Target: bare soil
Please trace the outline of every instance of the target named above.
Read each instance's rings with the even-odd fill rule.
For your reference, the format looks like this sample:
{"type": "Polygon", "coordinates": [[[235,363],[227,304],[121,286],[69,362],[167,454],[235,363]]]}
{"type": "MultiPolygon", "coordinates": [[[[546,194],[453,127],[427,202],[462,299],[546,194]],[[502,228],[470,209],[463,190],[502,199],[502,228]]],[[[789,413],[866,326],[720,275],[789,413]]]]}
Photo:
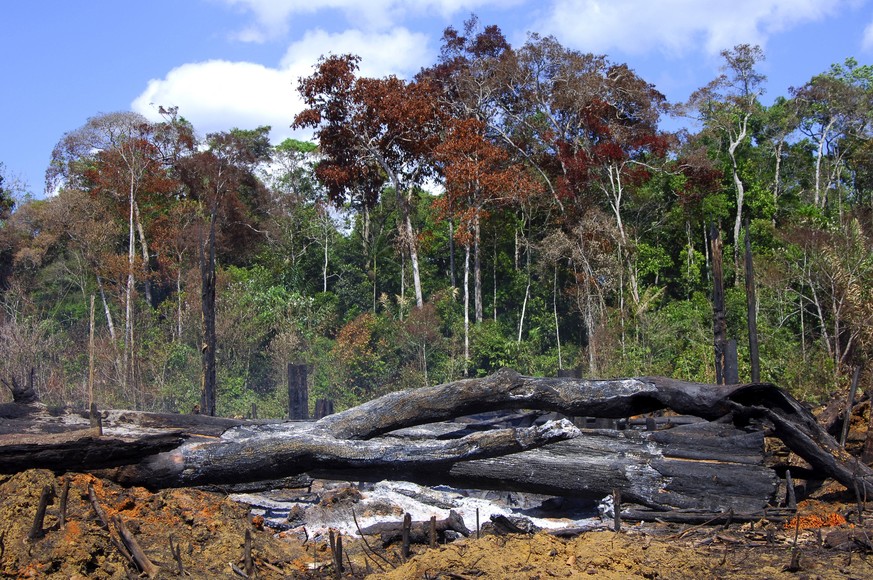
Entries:
{"type": "MultiPolygon", "coordinates": [[[[624,525],[622,532],[602,531],[588,532],[566,541],[544,533],[464,539],[432,549],[414,545],[411,560],[401,565],[398,545],[384,550],[371,538],[367,547],[359,537],[344,538],[346,554],[344,578],[431,579],[491,578],[496,579],[594,578],[873,578],[873,560],[859,543],[849,543],[855,552],[826,547],[833,531],[859,532],[857,506],[839,485],[821,491],[818,498],[800,504],[801,522],[763,522],[723,527],[655,524],[624,525]]],[[[118,516],[126,523],[148,556],[160,568],[159,579],[177,576],[179,567],[170,550],[170,538],[181,548],[180,559],[185,575],[195,578],[239,578],[244,568],[244,538],[247,529],[252,537],[252,553],[258,578],[334,578],[328,539],[268,529],[258,517],[252,518],[247,507],[219,494],[189,489],[165,490],[153,493],[141,488],[125,488],[89,475],[71,474],[65,527],[60,528],[58,498],[48,508],[41,537],[28,540],[42,488],[47,485],[60,489],[61,480],[48,471],[33,470],[13,475],[0,476],[0,578],[130,578],[138,573],[110,541],[110,532],[102,527],[87,496],[89,483],[109,517],[118,516]]]]}

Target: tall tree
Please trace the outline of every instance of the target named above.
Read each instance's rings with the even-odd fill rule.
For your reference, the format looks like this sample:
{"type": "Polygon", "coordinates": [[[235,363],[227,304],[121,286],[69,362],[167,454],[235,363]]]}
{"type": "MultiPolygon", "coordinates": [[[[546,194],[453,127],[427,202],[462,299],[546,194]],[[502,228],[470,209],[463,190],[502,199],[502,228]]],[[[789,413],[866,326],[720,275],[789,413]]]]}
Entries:
{"type": "MultiPolygon", "coordinates": [[[[217,387],[216,368],[216,259],[219,221],[225,226],[225,235],[231,240],[251,238],[253,234],[260,238],[260,233],[253,225],[253,210],[257,210],[258,197],[263,195],[262,185],[253,174],[255,165],[270,158],[269,127],[260,127],[254,130],[234,129],[228,132],[214,133],[207,136],[205,148],[181,160],[179,171],[190,195],[199,205],[201,216],[198,231],[199,239],[198,252],[201,275],[201,310],[202,332],[201,359],[201,413],[215,416],[217,387]]],[[[238,243],[239,248],[245,247],[246,243],[238,243]]]]}
{"type": "Polygon", "coordinates": [[[761,110],[759,99],[764,91],[765,76],[758,71],[757,66],[766,57],[758,45],[740,44],[729,50],[722,51],[721,55],[724,60],[723,73],[704,87],[693,93],[686,105],[687,111],[693,112],[706,128],[713,131],[724,139],[735,192],[736,210],[733,231],[734,262],[736,271],[740,269],[740,233],[746,188],[742,178],[739,159],[741,147],[749,143],[751,138],[750,125],[754,115],[761,110]]]}
{"type": "Polygon", "coordinates": [[[429,82],[406,82],[393,76],[381,79],[357,77],[359,57],[352,55],[322,57],[312,76],[300,80],[298,88],[308,108],[294,118],[293,128],[314,128],[323,158],[315,172],[336,201],[357,193],[372,205],[383,183],[390,183],[394,190],[400,215],[399,237],[410,259],[416,303],[420,308],[423,303],[417,236],[412,220],[412,210],[416,200],[417,189],[432,173],[427,157],[438,142],[442,118],[434,89],[429,82]]]}
{"type": "Polygon", "coordinates": [[[134,325],[134,288],[137,272],[141,273],[146,302],[155,305],[151,294],[150,265],[150,254],[140,205],[145,194],[162,196],[176,188],[175,182],[170,178],[154,140],[155,126],[139,114],[127,112],[118,112],[93,116],[79,129],[65,134],[53,150],[51,163],[46,175],[48,191],[62,186],[79,188],[98,196],[106,195],[118,205],[120,213],[126,214],[128,230],[127,243],[128,267],[124,294],[123,381],[125,385],[132,381],[135,366],[131,356],[135,348],[134,325]],[[137,233],[141,254],[138,268],[136,251],[137,233]]]}
{"type": "Polygon", "coordinates": [[[858,143],[857,138],[865,136],[873,120],[873,65],[860,66],[855,59],[848,58],[843,65],[834,64],[828,72],[815,76],[803,86],[792,91],[800,115],[800,130],[814,141],[816,148],[814,202],[815,206],[824,207],[828,204],[828,192],[839,183],[846,155],[851,151],[851,144],[858,143]]]}
{"type": "Polygon", "coordinates": [[[463,282],[464,298],[464,338],[465,360],[469,360],[469,311],[470,295],[469,288],[471,248],[474,252],[475,270],[476,322],[483,320],[479,251],[481,244],[481,222],[489,208],[509,204],[538,189],[538,184],[519,166],[510,164],[510,157],[505,151],[484,138],[484,123],[473,118],[457,119],[450,123],[443,142],[434,149],[435,157],[442,166],[446,189],[445,195],[437,202],[443,213],[458,222],[456,236],[465,249],[463,282]]]}

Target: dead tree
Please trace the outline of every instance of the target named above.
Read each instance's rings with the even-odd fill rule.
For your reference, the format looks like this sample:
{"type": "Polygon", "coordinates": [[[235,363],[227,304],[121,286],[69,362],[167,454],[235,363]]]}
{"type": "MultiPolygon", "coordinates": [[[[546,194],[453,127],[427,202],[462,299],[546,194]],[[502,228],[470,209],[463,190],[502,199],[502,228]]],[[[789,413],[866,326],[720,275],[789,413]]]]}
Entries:
{"type": "MultiPolygon", "coordinates": [[[[724,385],[716,386],[656,377],[603,380],[525,377],[508,369],[489,376],[391,394],[312,423],[239,422],[217,438],[191,438],[182,445],[100,473],[117,481],[156,488],[270,480],[305,473],[333,473],[355,478],[362,474],[406,477],[417,482],[442,478],[483,487],[506,485],[547,493],[596,494],[618,488],[624,496],[656,508],[681,507],[697,496],[720,496],[748,506],[768,501],[774,481],[772,471],[761,465],[763,426],[777,435],[823,477],[833,477],[851,489],[857,486],[873,496],[873,471],[847,454],[798,401],[771,384],[724,385]],[[387,436],[397,430],[487,411],[520,409],[556,411],[566,415],[622,418],[663,409],[735,425],[726,431],[663,431],[621,435],[606,431],[581,431],[564,421],[523,429],[496,429],[444,439],[431,437],[420,440],[387,436]],[[597,484],[578,475],[611,462],[613,472],[622,471],[626,478],[613,477],[597,484]],[[666,482],[685,482],[691,487],[681,490],[665,488],[666,482]],[[719,473],[714,466],[721,460],[736,466],[719,473]],[[744,487],[753,489],[754,500],[737,491],[744,487]],[[528,467],[537,460],[551,469],[528,467]]],[[[172,418],[193,422],[190,416],[159,416],[116,411],[103,421],[108,437],[124,416],[128,425],[139,421],[172,425],[172,418]]],[[[98,453],[84,457],[78,469],[98,470],[107,466],[98,453]]],[[[9,435],[0,437],[0,470],[10,470],[2,452],[9,435]]],[[[205,424],[226,420],[204,417],[205,424]]]]}

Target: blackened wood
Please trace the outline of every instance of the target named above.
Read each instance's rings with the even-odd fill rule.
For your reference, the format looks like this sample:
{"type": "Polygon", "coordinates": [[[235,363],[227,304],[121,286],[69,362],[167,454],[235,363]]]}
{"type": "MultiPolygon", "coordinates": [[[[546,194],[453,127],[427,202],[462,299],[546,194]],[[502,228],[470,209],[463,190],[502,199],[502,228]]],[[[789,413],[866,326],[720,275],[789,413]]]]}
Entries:
{"type": "MultiPolygon", "coordinates": [[[[411,533],[411,529],[412,523],[411,516],[407,511],[402,522],[401,535],[402,540],[401,555],[402,562],[406,562],[409,556],[410,551],[411,533]]],[[[389,539],[387,541],[384,533],[380,532],[384,545],[388,544],[393,540],[389,539]]],[[[365,533],[363,530],[362,535],[365,533]]]]}
{"type": "Polygon", "coordinates": [[[309,403],[307,379],[307,365],[302,365],[289,363],[287,366],[289,405],[289,419],[294,420],[309,420],[308,407],[309,403]]]}
{"type": "Polygon", "coordinates": [[[361,535],[379,535],[384,545],[388,545],[399,540],[405,543],[404,530],[408,528],[409,532],[409,542],[417,544],[425,544],[430,542],[432,525],[436,530],[438,538],[444,538],[445,531],[450,530],[463,534],[465,536],[469,536],[473,533],[467,528],[461,515],[454,510],[450,510],[449,516],[441,520],[436,519],[425,521],[412,522],[410,514],[406,513],[402,522],[387,522],[379,523],[359,529],[361,535]]]}
{"type": "Polygon", "coordinates": [[[748,217],[745,221],[745,281],[747,308],[747,324],[749,339],[749,346],[751,373],[751,382],[760,382],[760,363],[757,324],[757,305],[756,290],[749,224],[748,217]]]}
{"type": "Polygon", "coordinates": [[[119,516],[113,516],[112,521],[116,530],[133,558],[138,568],[150,578],[156,577],[160,572],[160,568],[150,561],[142,549],[135,537],[130,531],[119,516]]]}
{"type": "Polygon", "coordinates": [[[99,503],[93,488],[93,485],[89,483],[88,488],[88,492],[89,500],[95,513],[103,528],[109,529],[109,520],[105,511],[99,503]]]}
{"type": "Polygon", "coordinates": [[[201,322],[202,330],[201,361],[201,389],[200,412],[213,417],[216,413],[216,392],[217,388],[216,367],[216,261],[215,247],[216,240],[217,200],[213,200],[210,215],[208,239],[204,240],[202,234],[202,224],[199,230],[200,234],[199,254],[201,273],[201,322]]]}
{"type": "Polygon", "coordinates": [[[431,516],[429,530],[429,548],[433,549],[437,547],[437,537],[436,516],[431,516]]]}
{"type": "Polygon", "coordinates": [[[614,489],[612,494],[613,502],[613,517],[614,515],[613,530],[616,532],[620,532],[621,528],[621,511],[622,497],[620,489],[614,489]]]}
{"type": "MultiPolygon", "coordinates": [[[[404,442],[379,436],[395,430],[471,414],[507,409],[535,409],[573,416],[595,416],[621,418],[665,409],[714,421],[729,414],[739,426],[768,423],[786,445],[824,475],[832,476],[851,489],[857,478],[866,495],[873,496],[873,471],[850,456],[818,424],[806,408],[785,392],[769,384],[715,386],[656,377],[603,380],[526,377],[507,369],[487,377],[461,380],[437,386],[393,393],[314,423],[285,423],[240,422],[218,438],[193,438],[178,448],[102,474],[123,483],[157,487],[239,483],[332,469],[347,476],[361,472],[393,474],[408,472],[415,482],[444,474],[470,482],[480,477],[481,467],[473,475],[455,472],[463,463],[507,455],[495,464],[507,467],[513,486],[566,487],[570,478],[562,462],[549,467],[555,481],[539,482],[522,478],[527,465],[518,463],[518,452],[547,445],[548,452],[558,453],[562,444],[548,444],[580,436],[571,425],[555,424],[527,429],[507,429],[471,434],[459,439],[404,442]]],[[[699,479],[715,476],[719,461],[676,461],[670,458],[636,460],[633,455],[625,458],[627,468],[641,460],[645,469],[632,472],[638,488],[659,477],[673,477],[672,473],[686,470],[699,479]]],[[[675,497],[682,501],[690,494],[712,491],[686,478],[673,479],[682,483],[675,497]]],[[[93,454],[87,467],[96,470],[106,465],[103,456],[93,454]]],[[[633,494],[620,483],[608,480],[605,496],[615,487],[621,488],[629,500],[633,494]]],[[[579,450],[562,452],[570,459],[586,456],[584,441],[579,450]]],[[[589,464],[606,463],[602,456],[591,450],[589,464]]],[[[681,447],[691,459],[699,441],[681,447]]],[[[747,487],[742,475],[726,481],[738,481],[735,490],[747,487]]],[[[564,459],[568,469],[592,469],[564,459]]],[[[760,466],[739,467],[737,473],[753,473],[760,466]]],[[[485,476],[486,488],[500,482],[485,476]]],[[[661,501],[673,501],[667,492],[661,501]]],[[[763,481],[759,474],[750,481],[763,481]]]]}
{"type": "Polygon", "coordinates": [[[174,538],[171,533],[169,536],[169,544],[172,555],[176,563],[176,571],[177,575],[181,576],[185,576],[185,571],[181,557],[181,546],[175,543],[174,542],[174,538]]]}
{"type": "Polygon", "coordinates": [[[43,526],[47,507],[53,498],[54,497],[53,488],[51,485],[45,485],[41,493],[36,512],[28,537],[31,540],[40,538],[44,535],[43,526]]]}
{"type": "Polygon", "coordinates": [[[662,431],[648,432],[585,431],[581,437],[549,445],[534,451],[496,458],[454,463],[446,474],[437,474],[435,479],[452,484],[487,489],[513,490],[598,500],[618,489],[625,501],[661,509],[695,509],[716,512],[731,509],[748,512],[762,510],[774,496],[778,481],[777,474],[762,464],[763,437],[761,433],[745,433],[727,425],[705,424],[707,429],[683,427],[662,431]]]}
{"type": "Polygon", "coordinates": [[[713,292],[712,296],[713,308],[713,329],[716,384],[725,384],[725,377],[724,370],[725,366],[724,353],[727,336],[724,290],[722,247],[719,227],[713,222],[710,227],[710,240],[712,260],[713,292]]]}
{"type": "Polygon", "coordinates": [[[70,482],[70,478],[65,476],[62,480],[60,497],[59,502],[59,529],[64,530],[66,523],[66,516],[68,501],[70,482]]]}
{"type": "Polygon", "coordinates": [[[794,486],[794,482],[791,473],[790,469],[786,471],[786,475],[785,479],[786,485],[786,493],[787,507],[790,509],[796,509],[797,507],[796,495],[794,486]]]}
{"type": "MultiPolygon", "coordinates": [[[[252,555],[252,539],[250,530],[246,529],[244,537],[244,557],[245,573],[250,578],[254,570],[254,565],[252,555]]],[[[333,544],[333,540],[332,529],[331,532],[331,544],[333,544]]]]}
{"type": "Polygon", "coordinates": [[[646,509],[634,509],[622,511],[622,519],[630,521],[644,521],[653,522],[657,521],[695,525],[701,524],[712,525],[724,524],[729,521],[738,522],[756,522],[763,519],[775,522],[785,522],[796,515],[796,511],[785,509],[770,509],[749,513],[737,513],[729,511],[723,512],[711,512],[695,510],[679,510],[661,511],[646,509]]]}
{"type": "Polygon", "coordinates": [[[857,365],[854,371],[850,389],[846,405],[840,439],[839,443],[841,447],[845,447],[850,425],[852,413],[860,375],[862,366],[857,365]]]}
{"type": "Polygon", "coordinates": [[[315,419],[319,420],[325,417],[334,413],[334,404],[332,400],[323,398],[316,399],[315,408],[315,419]]]}
{"type": "Polygon", "coordinates": [[[96,435],[100,436],[104,434],[103,433],[102,417],[97,407],[96,403],[92,401],[89,406],[89,419],[91,428],[96,431],[96,435]]]}
{"type": "Polygon", "coordinates": [[[143,457],[177,448],[184,440],[179,432],[169,432],[144,435],[137,437],[116,437],[98,436],[90,429],[68,433],[41,435],[17,434],[0,435],[0,473],[13,473],[33,468],[50,469],[58,473],[66,471],[88,469],[94,466],[108,467],[128,464],[141,461],[143,457]]]}
{"type": "Polygon", "coordinates": [[[724,384],[739,384],[738,362],[737,343],[735,339],[730,339],[725,342],[724,353],[724,384]]]}
{"type": "Polygon", "coordinates": [[[4,379],[0,378],[0,382],[10,390],[13,397],[13,402],[22,405],[30,405],[38,402],[38,396],[34,388],[34,382],[35,368],[31,368],[28,374],[28,378],[24,384],[20,384],[17,377],[11,375],[9,383],[4,379]]]}

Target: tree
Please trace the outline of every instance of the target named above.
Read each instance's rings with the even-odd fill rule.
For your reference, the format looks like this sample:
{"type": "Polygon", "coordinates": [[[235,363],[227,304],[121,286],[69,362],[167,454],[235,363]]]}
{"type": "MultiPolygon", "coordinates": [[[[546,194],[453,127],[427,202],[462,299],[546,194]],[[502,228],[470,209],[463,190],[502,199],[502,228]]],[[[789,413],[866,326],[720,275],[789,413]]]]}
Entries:
{"type": "Polygon", "coordinates": [[[459,223],[455,236],[465,248],[463,283],[464,295],[464,349],[465,361],[469,360],[469,311],[470,295],[469,286],[471,247],[474,257],[476,312],[476,321],[481,322],[483,318],[480,263],[481,221],[486,214],[487,208],[507,205],[539,189],[538,184],[519,166],[510,164],[510,158],[506,152],[486,139],[484,135],[485,123],[472,118],[452,120],[449,125],[443,141],[434,150],[436,160],[441,164],[447,193],[437,202],[443,213],[459,223]]]}
{"type": "Polygon", "coordinates": [[[735,192],[736,208],[733,232],[735,269],[739,271],[740,232],[746,187],[741,176],[739,160],[739,148],[750,141],[750,124],[754,115],[760,111],[759,97],[763,94],[766,77],[757,70],[757,65],[765,59],[761,47],[742,43],[730,50],[721,51],[724,73],[704,87],[692,94],[686,106],[686,110],[693,111],[705,127],[724,138],[735,192]]]}
{"type": "MultiPolygon", "coordinates": [[[[451,273],[454,286],[454,239],[467,237],[470,232],[473,237],[472,250],[475,318],[478,323],[483,319],[482,277],[481,266],[481,221],[488,197],[494,192],[478,191],[476,174],[491,165],[494,171],[504,171],[494,163],[498,156],[500,165],[506,165],[510,158],[493,143],[490,127],[498,123],[495,99],[499,86],[494,80],[499,60],[510,48],[500,29],[493,25],[480,29],[478,19],[473,15],[464,24],[463,35],[452,27],[445,28],[439,63],[421,72],[417,78],[430,80],[441,89],[444,106],[451,112],[452,119],[437,153],[437,163],[451,165],[452,149],[474,163],[480,163],[482,168],[463,169],[463,164],[445,171],[456,173],[453,187],[457,188],[459,171],[469,173],[466,177],[461,176],[467,183],[461,187],[469,193],[460,196],[449,192],[446,202],[451,209],[447,214],[450,228],[451,273]],[[461,218],[461,214],[467,214],[469,224],[459,226],[458,237],[454,231],[456,220],[461,218]],[[482,157],[481,161],[475,161],[473,157],[482,157]]],[[[469,264],[465,264],[465,285],[469,282],[469,264]]],[[[522,188],[515,193],[517,198],[529,193],[522,188]]],[[[465,245],[465,260],[469,261],[469,245],[465,245]]]]}
{"type": "Polygon", "coordinates": [[[15,201],[13,187],[9,185],[4,163],[0,162],[0,292],[6,289],[11,271],[13,256],[13,251],[12,240],[9,235],[6,223],[12,212],[15,206],[15,201]]]}
{"type": "Polygon", "coordinates": [[[420,308],[423,304],[416,230],[411,222],[417,189],[432,172],[426,158],[438,142],[442,117],[436,101],[436,92],[429,82],[406,82],[393,76],[382,79],[356,77],[359,57],[351,55],[322,57],[312,76],[300,80],[298,89],[308,108],[295,117],[292,127],[314,129],[324,159],[317,165],[316,174],[336,203],[358,194],[362,205],[372,207],[383,185],[388,182],[393,187],[400,213],[399,238],[410,259],[416,303],[420,308]]]}
{"type": "Polygon", "coordinates": [[[801,131],[813,140],[816,146],[814,205],[824,208],[828,203],[828,192],[839,183],[844,160],[856,138],[865,136],[873,117],[873,65],[860,66],[854,59],[848,58],[843,65],[834,64],[827,73],[817,75],[800,88],[791,90],[798,109],[801,131]]]}
{"type": "Polygon", "coordinates": [[[201,310],[202,334],[201,357],[201,413],[214,416],[216,403],[216,335],[215,331],[216,301],[216,258],[219,221],[225,227],[222,233],[240,249],[250,246],[248,242],[253,236],[260,237],[261,233],[252,224],[254,213],[263,207],[260,198],[264,195],[263,186],[253,174],[254,166],[270,157],[269,128],[264,126],[253,130],[234,130],[206,135],[206,148],[180,160],[179,172],[191,198],[199,204],[200,220],[198,231],[198,253],[201,276],[201,310]]]}

